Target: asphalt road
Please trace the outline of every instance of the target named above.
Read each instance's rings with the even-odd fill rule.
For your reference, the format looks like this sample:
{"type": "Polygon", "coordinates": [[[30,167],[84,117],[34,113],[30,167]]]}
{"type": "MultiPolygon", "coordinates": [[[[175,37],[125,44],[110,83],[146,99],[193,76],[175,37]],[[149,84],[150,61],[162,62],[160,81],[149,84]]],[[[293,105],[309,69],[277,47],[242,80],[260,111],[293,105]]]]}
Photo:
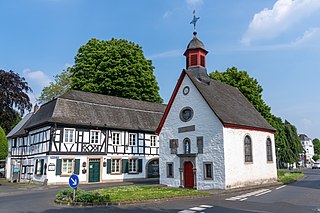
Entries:
{"type": "MultiPolygon", "coordinates": [[[[287,212],[289,213],[320,212],[320,170],[310,170],[305,170],[305,177],[301,180],[292,184],[285,186],[262,187],[262,188],[246,191],[229,192],[221,194],[216,194],[206,197],[191,199],[184,199],[150,202],[143,204],[124,206],[90,207],[66,207],[58,206],[53,203],[54,196],[61,187],[53,187],[39,188],[24,190],[21,187],[17,190],[10,193],[8,188],[3,191],[0,185],[0,213],[58,213],[65,212],[72,213],[111,212],[115,213],[122,212],[126,212],[130,213],[137,212],[149,212],[192,213],[231,212],[287,212]]],[[[86,188],[99,188],[105,184],[83,186],[86,188]]],[[[157,182],[139,182],[138,184],[148,184],[157,182]]],[[[109,184],[107,186],[118,185],[118,183],[109,184]]],[[[129,182],[123,184],[134,184],[129,182]]]]}

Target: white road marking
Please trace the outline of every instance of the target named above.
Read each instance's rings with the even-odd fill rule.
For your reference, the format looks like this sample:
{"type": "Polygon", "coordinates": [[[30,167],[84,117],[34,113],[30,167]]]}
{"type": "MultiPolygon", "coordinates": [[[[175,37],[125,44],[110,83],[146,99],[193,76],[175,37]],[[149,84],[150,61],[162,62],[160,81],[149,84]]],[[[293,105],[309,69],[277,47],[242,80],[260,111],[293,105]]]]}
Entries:
{"type": "Polygon", "coordinates": [[[212,208],[214,206],[208,205],[200,205],[200,207],[207,208],[212,208]]]}
{"type": "Polygon", "coordinates": [[[271,192],[271,190],[269,189],[263,189],[255,191],[240,195],[233,197],[231,197],[224,200],[234,201],[239,200],[239,201],[243,201],[247,199],[248,197],[253,196],[259,196],[263,194],[271,192]]]}
{"type": "Polygon", "coordinates": [[[232,198],[228,198],[224,200],[231,200],[232,201],[241,199],[242,198],[234,197],[230,197],[232,198]]]}
{"type": "Polygon", "coordinates": [[[259,194],[254,195],[256,196],[259,196],[264,194],[269,193],[272,191],[270,190],[268,191],[266,191],[259,194]]]}
{"type": "Polygon", "coordinates": [[[276,190],[286,187],[286,185],[282,185],[284,186],[277,187],[276,190]]]}
{"type": "Polygon", "coordinates": [[[196,207],[192,207],[194,208],[189,208],[190,210],[197,211],[202,211],[206,209],[207,208],[196,207]]]}
{"type": "Polygon", "coordinates": [[[179,211],[178,213],[195,213],[197,211],[185,210],[181,210],[183,211],[179,211]]]}

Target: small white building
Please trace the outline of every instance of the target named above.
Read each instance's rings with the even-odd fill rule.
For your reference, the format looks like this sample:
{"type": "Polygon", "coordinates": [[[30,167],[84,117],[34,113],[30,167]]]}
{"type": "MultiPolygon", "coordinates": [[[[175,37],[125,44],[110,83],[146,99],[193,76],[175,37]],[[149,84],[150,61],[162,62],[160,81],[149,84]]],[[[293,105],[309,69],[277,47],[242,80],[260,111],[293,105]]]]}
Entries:
{"type": "Polygon", "coordinates": [[[304,153],[301,153],[300,156],[300,164],[307,167],[311,167],[311,164],[315,161],[311,158],[314,156],[314,146],[312,140],[308,136],[304,134],[301,134],[299,135],[300,141],[304,150],[304,153]]]}
{"type": "Polygon", "coordinates": [[[211,79],[207,75],[205,58],[207,53],[202,42],[197,37],[195,32],[194,37],[189,44],[185,52],[187,69],[183,70],[178,81],[158,128],[160,148],[160,183],[173,187],[179,187],[194,188],[202,190],[209,189],[225,189],[253,185],[277,181],[277,177],[274,134],[275,130],[258,112],[254,107],[241,93],[237,88],[228,85],[211,79]]]}
{"type": "Polygon", "coordinates": [[[67,184],[71,174],[77,174],[81,183],[117,181],[138,178],[159,177],[159,151],[158,136],[154,133],[165,109],[165,105],[154,103],[78,91],[70,91],[41,106],[39,110],[26,116],[8,135],[10,153],[7,159],[7,180],[29,181],[47,184],[67,184]]]}

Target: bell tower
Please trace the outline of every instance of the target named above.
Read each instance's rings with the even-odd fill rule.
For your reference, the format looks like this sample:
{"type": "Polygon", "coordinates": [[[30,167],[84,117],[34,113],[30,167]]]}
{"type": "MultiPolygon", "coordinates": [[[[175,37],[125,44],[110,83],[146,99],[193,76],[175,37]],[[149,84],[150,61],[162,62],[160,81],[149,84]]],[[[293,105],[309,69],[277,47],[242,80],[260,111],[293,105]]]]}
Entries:
{"type": "Polygon", "coordinates": [[[192,21],[189,23],[194,25],[194,30],[193,34],[194,36],[192,40],[190,41],[184,54],[184,55],[186,58],[186,69],[188,69],[190,67],[196,66],[200,66],[204,68],[206,68],[206,56],[208,52],[205,48],[203,42],[200,41],[197,37],[196,27],[196,23],[198,20],[200,18],[195,16],[195,11],[193,11],[194,16],[192,21]]]}

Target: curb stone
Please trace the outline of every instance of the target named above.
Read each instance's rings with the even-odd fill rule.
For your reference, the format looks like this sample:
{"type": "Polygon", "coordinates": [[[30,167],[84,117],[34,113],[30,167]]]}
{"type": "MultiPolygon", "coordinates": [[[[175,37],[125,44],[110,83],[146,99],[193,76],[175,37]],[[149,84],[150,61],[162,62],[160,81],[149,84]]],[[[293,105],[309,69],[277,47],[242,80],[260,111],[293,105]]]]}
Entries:
{"type": "Polygon", "coordinates": [[[54,202],[56,204],[64,206],[70,206],[89,207],[96,207],[101,206],[99,207],[106,206],[121,206],[138,204],[142,204],[155,202],[164,201],[174,200],[189,199],[199,198],[204,197],[208,197],[212,195],[210,194],[206,195],[202,195],[190,196],[185,196],[169,198],[152,199],[146,200],[136,201],[116,202],[103,202],[99,203],[77,202],[66,202],[60,201],[55,199],[54,202]]]}

